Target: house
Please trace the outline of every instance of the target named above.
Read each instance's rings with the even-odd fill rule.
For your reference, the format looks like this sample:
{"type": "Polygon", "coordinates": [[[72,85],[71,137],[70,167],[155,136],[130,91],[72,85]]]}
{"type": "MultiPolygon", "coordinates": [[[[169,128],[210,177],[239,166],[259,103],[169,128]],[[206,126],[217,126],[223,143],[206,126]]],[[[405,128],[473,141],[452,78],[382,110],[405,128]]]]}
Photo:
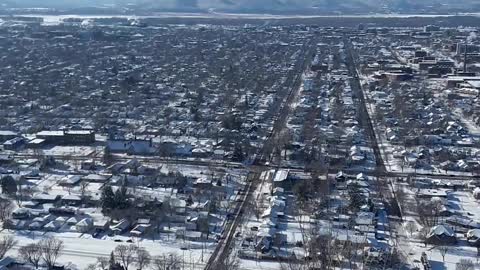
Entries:
{"type": "Polygon", "coordinates": [[[95,160],[91,159],[90,160],[86,160],[81,162],[81,169],[84,170],[95,170],[96,165],[95,160]]]}
{"type": "Polygon", "coordinates": [[[30,210],[25,208],[18,208],[12,212],[12,218],[17,219],[26,219],[30,217],[30,210]]]}
{"type": "Polygon", "coordinates": [[[6,150],[16,151],[26,144],[26,140],[22,137],[15,137],[15,138],[8,140],[7,141],[3,143],[3,148],[6,150]]]}
{"type": "Polygon", "coordinates": [[[39,149],[46,144],[44,139],[40,139],[36,138],[37,139],[30,140],[27,144],[27,148],[34,149],[39,149]]]}
{"type": "Polygon", "coordinates": [[[81,182],[82,178],[80,175],[70,175],[66,177],[65,177],[60,181],[59,185],[62,186],[74,186],[81,182]]]}
{"type": "Polygon", "coordinates": [[[44,193],[40,193],[33,196],[32,200],[41,204],[52,203],[54,203],[60,199],[62,197],[59,195],[53,195],[44,193]]]}
{"type": "Polygon", "coordinates": [[[150,223],[146,224],[139,223],[130,231],[130,235],[136,237],[140,237],[146,234],[150,231],[152,227],[150,223]]]}
{"type": "Polygon", "coordinates": [[[213,153],[211,149],[205,148],[196,148],[192,150],[192,157],[199,158],[206,158],[212,155],[213,153]]]}
{"type": "Polygon", "coordinates": [[[53,215],[60,216],[72,216],[76,214],[76,209],[68,207],[62,207],[56,208],[58,207],[51,207],[53,208],[49,208],[48,212],[53,215]]]}
{"type": "Polygon", "coordinates": [[[92,130],[69,130],[64,132],[65,142],[68,144],[79,144],[83,145],[96,143],[95,142],[95,132],[92,130]]]}
{"type": "Polygon", "coordinates": [[[335,179],[336,181],[340,182],[344,182],[346,179],[346,175],[342,172],[344,171],[340,171],[336,174],[335,179]]]}
{"type": "Polygon", "coordinates": [[[4,142],[15,138],[19,136],[18,135],[16,132],[4,130],[0,130],[0,143],[2,143],[4,142]]]}
{"type": "Polygon", "coordinates": [[[108,219],[97,219],[99,220],[94,220],[93,226],[95,230],[102,231],[106,231],[108,228],[110,223],[108,219]]]}
{"type": "Polygon", "coordinates": [[[213,156],[214,159],[223,160],[223,159],[225,155],[225,151],[221,149],[216,149],[215,151],[214,149],[213,156]]]}
{"type": "Polygon", "coordinates": [[[81,218],[76,216],[71,216],[73,217],[68,218],[66,222],[68,225],[73,226],[77,224],[77,223],[81,221],[81,218]]]}
{"type": "Polygon", "coordinates": [[[10,155],[0,154],[0,164],[8,164],[13,162],[14,161],[14,157],[10,155]]]}
{"type": "Polygon", "coordinates": [[[19,230],[23,230],[28,228],[29,222],[28,220],[10,219],[6,221],[5,220],[4,227],[7,229],[19,230]]]}
{"type": "Polygon", "coordinates": [[[52,232],[57,231],[61,228],[61,226],[64,224],[58,221],[54,220],[52,221],[51,221],[42,227],[46,231],[52,232]]]}
{"type": "Polygon", "coordinates": [[[82,203],[82,199],[80,196],[71,194],[73,195],[66,195],[63,197],[62,197],[61,201],[63,205],[72,206],[77,206],[81,204],[82,203]]]}
{"type": "Polygon", "coordinates": [[[170,206],[174,208],[174,212],[179,215],[184,215],[186,212],[187,204],[185,200],[173,198],[171,199],[170,200],[170,206]]]}
{"type": "Polygon", "coordinates": [[[82,144],[90,144],[95,142],[95,132],[91,130],[71,130],[67,131],[42,131],[37,133],[36,136],[37,139],[43,139],[46,144],[69,144],[73,145],[82,144]]]}
{"type": "Polygon", "coordinates": [[[111,176],[106,175],[94,174],[90,174],[86,176],[84,176],[83,175],[82,180],[87,182],[94,183],[105,183],[109,180],[111,176]]]}
{"type": "Polygon", "coordinates": [[[291,181],[288,180],[289,172],[289,170],[277,170],[274,175],[273,180],[273,188],[280,187],[284,189],[285,190],[289,190],[291,189],[292,185],[291,181]]]}
{"type": "Polygon", "coordinates": [[[31,230],[38,230],[42,229],[45,223],[42,221],[35,221],[35,218],[34,221],[28,225],[28,229],[31,230]]]}
{"type": "Polygon", "coordinates": [[[439,245],[443,245],[452,244],[456,243],[456,238],[454,230],[448,226],[444,225],[439,225],[432,227],[430,231],[427,236],[426,242],[430,244],[439,245]]]}
{"type": "Polygon", "coordinates": [[[178,238],[190,241],[200,241],[202,238],[202,233],[198,231],[188,231],[184,229],[182,230],[177,230],[176,233],[177,238],[178,238]]]}
{"type": "Polygon", "coordinates": [[[22,268],[18,266],[20,265],[11,257],[8,256],[0,260],[0,270],[16,269],[20,269],[22,268]]]}
{"type": "Polygon", "coordinates": [[[144,155],[149,155],[155,153],[155,149],[153,146],[152,140],[145,140],[135,139],[131,140],[122,139],[118,140],[107,140],[107,148],[113,153],[125,153],[133,155],[133,154],[144,155]]]}
{"type": "Polygon", "coordinates": [[[442,190],[428,189],[422,189],[418,191],[417,196],[417,197],[422,198],[432,198],[436,197],[443,198],[447,198],[447,194],[446,191],[442,190]]]}
{"type": "Polygon", "coordinates": [[[369,226],[374,224],[374,222],[375,214],[371,212],[359,212],[356,217],[355,220],[356,225],[362,225],[369,226]]]}
{"type": "Polygon", "coordinates": [[[121,220],[117,222],[110,226],[110,230],[116,235],[122,234],[123,233],[128,230],[129,227],[130,229],[130,222],[126,219],[121,219],[121,220]]]}
{"type": "Polygon", "coordinates": [[[94,223],[92,219],[93,218],[88,217],[84,218],[75,225],[76,232],[85,233],[89,231],[94,228],[94,223]]]}
{"type": "Polygon", "coordinates": [[[211,189],[213,185],[212,182],[213,180],[207,177],[207,176],[203,176],[199,178],[195,180],[195,181],[193,184],[194,187],[198,189],[211,189]]]}
{"type": "Polygon", "coordinates": [[[472,229],[467,232],[466,237],[469,244],[473,246],[480,246],[480,229],[472,229]]]}

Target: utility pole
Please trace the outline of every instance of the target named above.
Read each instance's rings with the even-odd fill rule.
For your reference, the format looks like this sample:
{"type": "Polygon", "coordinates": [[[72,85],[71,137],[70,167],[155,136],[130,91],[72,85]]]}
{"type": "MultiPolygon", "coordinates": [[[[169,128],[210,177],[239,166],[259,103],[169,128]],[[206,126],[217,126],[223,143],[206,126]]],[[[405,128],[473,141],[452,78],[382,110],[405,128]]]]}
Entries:
{"type": "Polygon", "coordinates": [[[468,35],[465,39],[465,46],[464,59],[464,63],[463,72],[466,73],[467,71],[467,63],[468,47],[468,35]]]}

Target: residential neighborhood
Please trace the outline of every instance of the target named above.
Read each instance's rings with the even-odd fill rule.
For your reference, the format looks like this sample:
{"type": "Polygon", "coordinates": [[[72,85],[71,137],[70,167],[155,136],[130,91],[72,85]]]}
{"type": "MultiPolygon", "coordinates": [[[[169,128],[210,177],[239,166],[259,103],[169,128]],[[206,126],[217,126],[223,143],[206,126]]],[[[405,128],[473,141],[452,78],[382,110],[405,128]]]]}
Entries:
{"type": "Polygon", "coordinates": [[[22,14],[0,17],[0,161],[0,266],[4,269],[174,270],[261,269],[303,270],[324,269],[480,269],[480,105],[480,43],[478,26],[470,26],[467,16],[458,26],[441,17],[407,18],[384,25],[369,17],[364,24],[351,17],[348,27],[312,18],[250,19],[233,17],[229,20],[193,18],[102,16],[49,17],[22,14]]]}

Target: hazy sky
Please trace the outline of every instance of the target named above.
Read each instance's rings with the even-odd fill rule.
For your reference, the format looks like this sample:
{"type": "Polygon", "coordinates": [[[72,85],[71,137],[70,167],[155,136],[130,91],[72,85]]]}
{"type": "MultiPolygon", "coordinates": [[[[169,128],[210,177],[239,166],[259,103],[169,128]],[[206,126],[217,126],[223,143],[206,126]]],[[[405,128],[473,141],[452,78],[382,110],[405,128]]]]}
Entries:
{"type": "Polygon", "coordinates": [[[132,4],[144,7],[166,8],[170,9],[175,8],[197,8],[203,10],[213,9],[224,10],[273,10],[292,10],[318,8],[319,9],[330,9],[337,8],[370,10],[374,11],[383,9],[414,8],[431,6],[433,8],[462,8],[469,9],[473,7],[480,9],[480,0],[0,0],[1,5],[11,7],[54,7],[58,8],[75,7],[110,6],[115,6],[120,7],[128,4],[132,4]]]}

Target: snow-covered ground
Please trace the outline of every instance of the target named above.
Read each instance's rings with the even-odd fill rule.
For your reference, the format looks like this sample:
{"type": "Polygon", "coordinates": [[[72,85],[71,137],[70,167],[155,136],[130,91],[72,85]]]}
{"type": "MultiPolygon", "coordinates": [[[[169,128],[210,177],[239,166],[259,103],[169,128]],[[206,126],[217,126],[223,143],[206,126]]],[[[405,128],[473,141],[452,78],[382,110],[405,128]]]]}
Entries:
{"type": "MultiPolygon", "coordinates": [[[[16,255],[19,247],[35,242],[48,235],[54,236],[64,242],[64,249],[59,259],[59,263],[70,263],[75,265],[80,269],[85,269],[89,264],[94,263],[98,257],[108,257],[115,247],[122,244],[131,244],[126,242],[131,238],[126,237],[116,236],[115,239],[124,241],[122,242],[115,242],[112,238],[98,239],[93,238],[89,235],[76,233],[47,233],[24,231],[13,231],[3,230],[0,235],[14,235],[18,242],[17,246],[11,251],[11,255],[16,255]]],[[[186,264],[190,265],[188,269],[195,264],[195,269],[203,269],[205,263],[215,247],[215,243],[208,243],[202,248],[201,242],[177,241],[174,236],[169,238],[164,234],[161,239],[154,240],[140,239],[133,239],[133,244],[147,249],[153,257],[158,256],[163,254],[174,253],[185,259],[186,264]],[[184,246],[186,250],[179,249],[184,246]],[[203,255],[203,263],[202,260],[202,253],[203,255]]]]}

